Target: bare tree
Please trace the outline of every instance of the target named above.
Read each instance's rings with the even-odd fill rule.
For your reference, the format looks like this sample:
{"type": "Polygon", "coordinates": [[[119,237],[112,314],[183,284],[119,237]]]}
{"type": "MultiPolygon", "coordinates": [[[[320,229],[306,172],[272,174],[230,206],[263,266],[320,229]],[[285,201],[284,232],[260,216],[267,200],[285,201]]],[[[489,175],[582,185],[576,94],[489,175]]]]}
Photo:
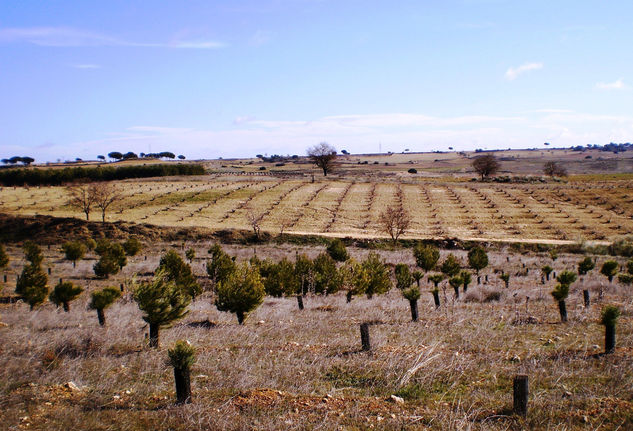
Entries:
{"type": "Polygon", "coordinates": [[[266,214],[263,213],[257,214],[252,210],[248,210],[246,216],[248,221],[251,226],[256,237],[256,239],[260,239],[261,226],[261,222],[266,214]]]}
{"type": "Polygon", "coordinates": [[[336,159],[336,149],[332,146],[325,142],[321,142],[321,143],[312,147],[308,148],[307,154],[313,163],[318,167],[322,169],[325,177],[332,170],[336,159]]]}
{"type": "Polygon", "coordinates": [[[94,202],[97,207],[101,210],[102,216],[102,221],[105,222],[106,214],[107,209],[115,202],[123,197],[122,196],[118,189],[114,184],[110,183],[102,182],[104,183],[98,183],[93,186],[94,202]]]}
{"type": "Polygon", "coordinates": [[[400,207],[389,207],[379,215],[379,221],[383,231],[390,235],[394,244],[395,244],[400,236],[410,227],[411,219],[407,211],[400,207]]]}
{"type": "Polygon", "coordinates": [[[567,176],[567,172],[566,168],[554,161],[546,162],[543,168],[543,173],[548,176],[552,177],[556,176],[559,177],[563,177],[567,176]]]}
{"type": "Polygon", "coordinates": [[[95,201],[94,184],[82,184],[78,185],[69,186],[67,190],[70,195],[67,205],[81,210],[86,216],[86,220],[89,220],[90,213],[95,201]]]}
{"type": "Polygon", "coordinates": [[[499,170],[500,166],[499,162],[495,156],[491,154],[486,155],[478,156],[473,160],[472,165],[476,172],[481,175],[483,181],[487,177],[495,174],[499,170]]]}

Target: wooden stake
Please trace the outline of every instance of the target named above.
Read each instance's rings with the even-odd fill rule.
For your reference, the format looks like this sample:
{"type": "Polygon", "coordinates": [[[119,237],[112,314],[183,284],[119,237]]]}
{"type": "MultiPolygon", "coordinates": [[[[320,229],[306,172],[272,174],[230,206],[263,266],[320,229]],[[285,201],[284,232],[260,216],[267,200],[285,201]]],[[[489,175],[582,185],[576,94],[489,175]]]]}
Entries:
{"type": "Polygon", "coordinates": [[[528,375],[518,375],[514,377],[513,386],[513,412],[518,415],[525,417],[527,415],[528,405],[528,375]]]}

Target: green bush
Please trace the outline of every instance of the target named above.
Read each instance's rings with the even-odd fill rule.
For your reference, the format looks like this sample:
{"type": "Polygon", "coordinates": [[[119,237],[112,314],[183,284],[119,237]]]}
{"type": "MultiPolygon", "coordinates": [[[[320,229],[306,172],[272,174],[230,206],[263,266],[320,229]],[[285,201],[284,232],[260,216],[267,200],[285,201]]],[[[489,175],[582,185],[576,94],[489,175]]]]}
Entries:
{"type": "Polygon", "coordinates": [[[143,318],[149,325],[149,335],[150,347],[159,347],[159,330],[170,326],[173,322],[182,318],[188,313],[187,307],[191,299],[175,282],[168,279],[168,274],[163,270],[158,270],[151,282],[134,283],[133,288],[133,298],[137,303],[140,310],[144,312],[143,318]]]}
{"type": "Polygon", "coordinates": [[[106,287],[91,294],[91,300],[88,306],[89,308],[97,311],[99,323],[101,326],[105,325],[105,319],[104,310],[113,304],[121,295],[121,291],[114,287],[106,287]]]}
{"type": "Polygon", "coordinates": [[[428,245],[420,243],[414,247],[413,253],[416,260],[416,265],[426,272],[433,270],[436,266],[440,256],[440,253],[438,248],[432,245],[428,245]]]}
{"type": "Polygon", "coordinates": [[[344,244],[342,240],[338,238],[334,238],[330,243],[326,250],[329,256],[336,261],[341,262],[346,261],[349,257],[348,253],[344,244]]]}
{"type": "Polygon", "coordinates": [[[468,258],[469,266],[476,271],[477,275],[479,275],[479,271],[487,267],[489,262],[487,254],[485,250],[481,246],[476,246],[471,249],[468,254],[468,258]]]}
{"type": "Polygon", "coordinates": [[[83,288],[76,286],[70,282],[61,282],[56,285],[52,291],[49,296],[49,300],[55,304],[58,308],[61,304],[65,312],[70,312],[69,303],[75,299],[83,292],[83,288]]]}
{"type": "Polygon", "coordinates": [[[619,266],[617,262],[612,260],[609,260],[604,262],[601,268],[601,274],[607,277],[610,283],[612,281],[614,277],[618,272],[618,268],[619,266]]]}
{"type": "Polygon", "coordinates": [[[590,271],[595,268],[595,264],[593,260],[589,257],[588,256],[578,263],[578,274],[581,275],[585,275],[590,271]]]}
{"type": "Polygon", "coordinates": [[[314,292],[317,294],[333,294],[340,290],[342,283],[341,278],[336,266],[336,262],[327,253],[321,253],[313,262],[314,284],[314,292]]]}
{"type": "Polygon", "coordinates": [[[31,310],[36,306],[44,302],[48,294],[48,277],[40,267],[43,257],[41,250],[37,245],[31,242],[25,242],[24,247],[25,258],[31,263],[24,266],[22,273],[17,279],[15,293],[19,295],[22,299],[30,305],[31,310]]]}
{"type": "Polygon", "coordinates": [[[173,249],[168,251],[161,257],[157,271],[164,271],[167,281],[174,281],[179,288],[193,299],[202,292],[202,290],[195,277],[189,264],[186,264],[178,254],[173,249]]]}
{"type": "Polygon", "coordinates": [[[447,257],[441,266],[441,272],[450,277],[456,276],[460,271],[461,267],[459,262],[455,256],[451,252],[447,257]]]}
{"type": "Polygon", "coordinates": [[[367,278],[367,286],[364,292],[370,300],[373,296],[373,295],[386,293],[391,289],[392,285],[389,267],[383,262],[378,254],[373,252],[370,252],[366,259],[362,262],[361,267],[367,278]]]}
{"type": "Polygon", "coordinates": [[[62,245],[62,249],[65,254],[66,259],[73,262],[73,267],[77,266],[76,265],[76,261],[81,260],[84,256],[86,252],[86,246],[83,242],[78,241],[68,242],[62,245]]]}
{"type": "Polygon", "coordinates": [[[127,238],[125,242],[123,243],[123,247],[124,251],[127,256],[134,256],[138,254],[142,248],[142,245],[139,239],[133,236],[132,236],[128,238],[127,238]]]}
{"type": "Polygon", "coordinates": [[[403,290],[409,288],[413,282],[413,278],[410,271],[408,265],[400,263],[395,266],[395,272],[396,286],[399,290],[403,290]]]}
{"type": "Polygon", "coordinates": [[[257,308],[263,301],[265,292],[259,271],[244,263],[236,266],[234,271],[230,273],[226,279],[218,284],[217,289],[217,296],[215,303],[217,310],[235,313],[239,324],[243,324],[247,314],[257,308]]]}
{"type": "Polygon", "coordinates": [[[224,252],[219,244],[214,244],[208,251],[211,255],[211,260],[207,262],[206,266],[207,272],[213,283],[216,285],[221,283],[229,277],[231,273],[235,271],[236,265],[233,258],[224,252]]]}

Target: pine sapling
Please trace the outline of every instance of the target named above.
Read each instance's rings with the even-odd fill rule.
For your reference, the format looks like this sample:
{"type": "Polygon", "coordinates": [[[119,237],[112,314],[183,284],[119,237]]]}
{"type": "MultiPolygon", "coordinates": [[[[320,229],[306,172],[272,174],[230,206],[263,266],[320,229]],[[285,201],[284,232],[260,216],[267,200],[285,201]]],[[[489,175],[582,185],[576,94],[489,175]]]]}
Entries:
{"type": "Polygon", "coordinates": [[[59,307],[61,304],[65,312],[70,312],[69,303],[75,299],[83,292],[83,288],[76,286],[70,282],[61,282],[56,285],[52,291],[49,296],[49,300],[59,307]]]}
{"type": "Polygon", "coordinates": [[[421,295],[419,288],[416,286],[410,286],[409,288],[402,290],[403,297],[409,301],[411,313],[412,321],[418,321],[418,307],[417,302],[421,295]]]}
{"type": "Polygon", "coordinates": [[[121,295],[120,290],[114,287],[106,287],[98,291],[93,292],[91,295],[91,300],[89,304],[89,308],[97,311],[98,319],[100,326],[104,326],[106,322],[105,317],[104,310],[113,304],[121,295]]]}
{"type": "Polygon", "coordinates": [[[195,349],[188,341],[178,340],[172,348],[168,349],[168,363],[173,367],[176,390],[176,394],[177,404],[191,403],[191,393],[190,370],[195,361],[195,349]]]}
{"type": "Polygon", "coordinates": [[[601,319],[600,323],[605,326],[605,353],[610,354],[615,351],[616,337],[616,325],[617,321],[620,316],[620,310],[616,306],[610,305],[606,305],[603,309],[601,313],[601,319]]]}

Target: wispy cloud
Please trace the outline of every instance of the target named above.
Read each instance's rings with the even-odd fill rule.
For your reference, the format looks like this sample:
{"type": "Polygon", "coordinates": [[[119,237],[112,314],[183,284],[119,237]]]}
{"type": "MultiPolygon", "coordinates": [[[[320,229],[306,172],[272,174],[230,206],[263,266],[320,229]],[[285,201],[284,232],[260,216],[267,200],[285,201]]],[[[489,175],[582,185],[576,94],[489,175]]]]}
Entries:
{"type": "Polygon", "coordinates": [[[227,45],[219,41],[202,39],[190,40],[176,40],[164,43],[160,42],[139,42],[126,40],[102,34],[69,27],[23,27],[21,28],[0,28],[0,43],[27,43],[39,46],[54,47],[68,47],[113,46],[158,48],[209,49],[216,49],[227,45]]]}
{"type": "Polygon", "coordinates": [[[259,30],[249,39],[249,44],[253,46],[261,46],[267,44],[272,39],[273,33],[268,31],[265,31],[259,30]]]}
{"type": "Polygon", "coordinates": [[[624,83],[622,79],[621,78],[613,82],[607,83],[603,82],[599,82],[595,85],[597,89],[606,90],[620,90],[628,88],[628,86],[624,83]]]}
{"type": "Polygon", "coordinates": [[[529,71],[538,70],[543,68],[543,63],[537,62],[531,63],[526,63],[517,67],[509,67],[505,74],[505,78],[510,81],[514,80],[520,75],[529,71]]]}
{"type": "Polygon", "coordinates": [[[85,70],[99,69],[102,67],[101,66],[96,64],[74,64],[70,66],[77,69],[87,69],[85,70]]]}

